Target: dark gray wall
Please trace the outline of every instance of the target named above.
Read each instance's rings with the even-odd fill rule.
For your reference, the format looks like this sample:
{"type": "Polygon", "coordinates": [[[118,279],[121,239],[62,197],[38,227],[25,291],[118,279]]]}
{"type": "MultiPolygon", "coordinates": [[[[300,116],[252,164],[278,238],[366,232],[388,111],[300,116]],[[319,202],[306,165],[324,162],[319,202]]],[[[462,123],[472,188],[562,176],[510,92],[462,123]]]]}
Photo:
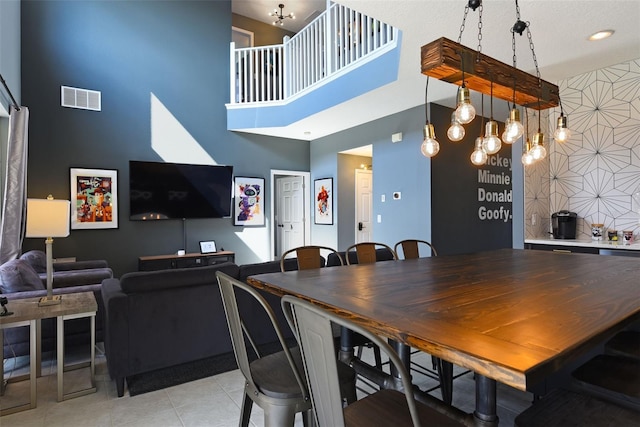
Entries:
{"type": "MultiPolygon", "coordinates": [[[[187,231],[187,252],[197,252],[199,240],[215,239],[219,247],[236,252],[239,263],[267,260],[269,252],[270,226],[248,230],[233,226],[232,219],[143,222],[129,221],[128,160],[174,161],[169,155],[162,158],[151,148],[150,99],[154,95],[207,154],[221,164],[234,165],[234,175],[265,177],[268,186],[270,169],[309,170],[309,144],[305,142],[245,134],[234,134],[226,130],[226,103],[229,97],[229,45],[231,38],[231,1],[134,1],[128,2],[96,1],[22,1],[22,100],[31,110],[28,185],[28,197],[43,198],[50,194],[57,198],[69,198],[69,167],[117,169],[119,173],[119,230],[73,230],[68,238],[55,240],[54,257],[75,256],[79,259],[106,258],[118,275],[137,269],[137,256],[174,253],[183,247],[183,231],[187,231]],[[60,85],[102,91],[102,112],[96,112],[60,107],[60,85]]],[[[38,239],[26,239],[22,249],[44,248],[44,243],[38,239]]],[[[183,141],[175,141],[175,152],[180,153],[183,141]]]]}

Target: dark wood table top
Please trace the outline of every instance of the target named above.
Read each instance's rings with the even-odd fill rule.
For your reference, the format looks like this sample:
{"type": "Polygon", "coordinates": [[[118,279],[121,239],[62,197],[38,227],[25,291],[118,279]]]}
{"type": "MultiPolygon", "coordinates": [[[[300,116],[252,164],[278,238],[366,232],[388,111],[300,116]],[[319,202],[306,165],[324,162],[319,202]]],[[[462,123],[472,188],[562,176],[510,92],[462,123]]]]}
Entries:
{"type": "Polygon", "coordinates": [[[474,254],[446,256],[399,261],[257,275],[249,278],[251,285],[279,295],[292,294],[325,307],[379,333],[521,390],[526,390],[630,323],[640,319],[640,259],[635,258],[584,254],[568,254],[529,250],[504,249],[474,254]]]}

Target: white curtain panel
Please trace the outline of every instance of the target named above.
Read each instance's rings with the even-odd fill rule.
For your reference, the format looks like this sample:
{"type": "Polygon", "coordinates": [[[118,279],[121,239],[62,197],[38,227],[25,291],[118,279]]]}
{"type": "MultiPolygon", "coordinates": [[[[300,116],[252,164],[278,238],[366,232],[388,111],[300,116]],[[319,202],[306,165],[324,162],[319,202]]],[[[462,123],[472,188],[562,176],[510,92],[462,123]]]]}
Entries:
{"type": "Polygon", "coordinates": [[[2,206],[2,216],[0,226],[0,265],[19,256],[24,235],[24,222],[26,206],[27,161],[28,145],[28,131],[29,111],[27,107],[22,107],[18,110],[11,106],[10,113],[7,158],[4,198],[2,206]]]}

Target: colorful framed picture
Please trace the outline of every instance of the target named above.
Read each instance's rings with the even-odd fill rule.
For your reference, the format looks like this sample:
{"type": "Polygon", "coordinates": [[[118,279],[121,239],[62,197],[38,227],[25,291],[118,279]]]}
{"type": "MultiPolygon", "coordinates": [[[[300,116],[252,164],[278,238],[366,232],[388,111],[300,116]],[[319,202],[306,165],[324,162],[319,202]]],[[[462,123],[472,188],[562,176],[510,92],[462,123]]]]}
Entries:
{"type": "Polygon", "coordinates": [[[265,226],[264,202],[265,182],[264,178],[242,177],[234,177],[234,225],[241,226],[265,226]]]}
{"type": "Polygon", "coordinates": [[[71,229],[113,229],[118,228],[118,199],[117,170],[92,169],[70,168],[70,197],[72,210],[71,215],[71,229]]]}
{"type": "Polygon", "coordinates": [[[333,225],[333,190],[332,186],[333,178],[314,179],[314,195],[315,211],[314,220],[315,224],[326,225],[333,225]]]}

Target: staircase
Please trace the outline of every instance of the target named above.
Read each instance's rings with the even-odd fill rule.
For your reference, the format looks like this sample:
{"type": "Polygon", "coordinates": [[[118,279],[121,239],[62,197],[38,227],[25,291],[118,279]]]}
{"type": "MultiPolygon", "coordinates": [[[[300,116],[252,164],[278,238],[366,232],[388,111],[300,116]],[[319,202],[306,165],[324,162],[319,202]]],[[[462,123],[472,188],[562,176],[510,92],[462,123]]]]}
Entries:
{"type": "Polygon", "coordinates": [[[230,131],[285,126],[396,80],[400,53],[401,33],[396,28],[339,4],[334,4],[301,31],[291,38],[285,38],[283,44],[238,49],[231,43],[230,60],[230,102],[227,106],[227,127],[230,131]]]}

